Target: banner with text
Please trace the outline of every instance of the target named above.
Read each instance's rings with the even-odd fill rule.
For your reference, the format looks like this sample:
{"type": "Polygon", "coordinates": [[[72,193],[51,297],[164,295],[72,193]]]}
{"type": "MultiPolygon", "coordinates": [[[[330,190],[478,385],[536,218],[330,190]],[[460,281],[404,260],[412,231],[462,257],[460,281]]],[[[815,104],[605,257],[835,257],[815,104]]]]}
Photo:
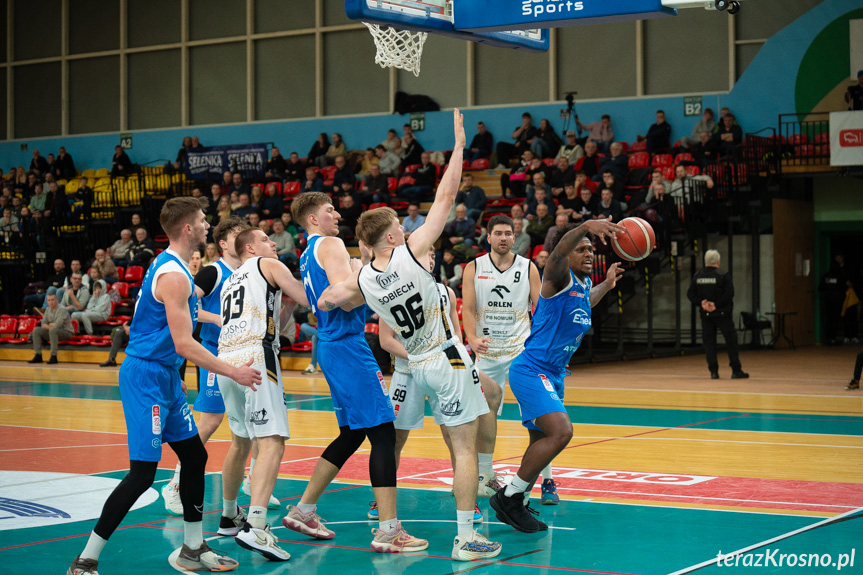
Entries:
{"type": "Polygon", "coordinates": [[[225,171],[238,172],[242,173],[245,179],[264,177],[268,156],[268,144],[239,144],[237,145],[204,147],[195,149],[190,148],[187,153],[188,160],[186,166],[187,177],[200,180],[211,180],[220,179],[225,171]]]}
{"type": "Polygon", "coordinates": [[[846,112],[830,112],[830,162],[832,166],[863,166],[863,111],[850,111],[846,112]]]}

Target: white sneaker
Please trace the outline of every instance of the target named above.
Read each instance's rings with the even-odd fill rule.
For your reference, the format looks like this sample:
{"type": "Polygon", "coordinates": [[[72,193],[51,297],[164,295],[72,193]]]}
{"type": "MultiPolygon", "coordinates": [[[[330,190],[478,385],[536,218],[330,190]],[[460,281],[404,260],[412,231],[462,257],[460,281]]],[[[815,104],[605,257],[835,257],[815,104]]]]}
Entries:
{"type": "Polygon", "coordinates": [[[490,497],[499,491],[502,487],[494,474],[486,480],[485,476],[480,475],[478,481],[478,488],[477,497],[490,497]]]}
{"type": "MultiPolygon", "coordinates": [[[[242,493],[250,497],[251,497],[250,479],[248,475],[246,475],[242,483],[241,489],[242,493]]],[[[271,494],[268,503],[268,509],[281,509],[281,502],[271,494]]]]}
{"type": "Polygon", "coordinates": [[[474,531],[470,540],[464,540],[457,536],[454,540],[452,555],[452,559],[460,561],[470,561],[474,559],[489,559],[497,556],[500,552],[502,547],[500,543],[490,541],[477,531],[474,531]]]}
{"type": "Polygon", "coordinates": [[[163,486],[161,493],[164,500],[166,510],[171,513],[177,515],[183,515],[183,507],[179,492],[179,485],[171,481],[163,486]]]}
{"type": "Polygon", "coordinates": [[[247,517],[241,508],[238,507],[238,511],[236,516],[232,518],[227,517],[223,515],[221,516],[219,526],[217,533],[223,536],[236,536],[243,527],[247,519],[247,517]]]}
{"type": "Polygon", "coordinates": [[[262,529],[254,528],[248,523],[245,523],[242,530],[235,536],[235,540],[240,546],[260,554],[271,561],[286,561],[290,559],[290,554],[278,546],[276,537],[271,533],[269,525],[262,529]]]}
{"type": "Polygon", "coordinates": [[[307,375],[313,374],[317,373],[317,369],[314,366],[310,365],[308,367],[304,369],[301,373],[307,375]]]}

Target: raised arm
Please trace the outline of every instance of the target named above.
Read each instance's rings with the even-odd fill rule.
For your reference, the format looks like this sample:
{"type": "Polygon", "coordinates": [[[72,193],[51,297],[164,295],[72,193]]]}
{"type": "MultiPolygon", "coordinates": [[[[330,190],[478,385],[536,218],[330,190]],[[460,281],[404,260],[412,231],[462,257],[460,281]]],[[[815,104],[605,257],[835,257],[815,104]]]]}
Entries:
{"type": "Polygon", "coordinates": [[[613,223],[610,218],[591,220],[568,231],[559,242],[550,255],[545,269],[541,293],[543,297],[551,297],[565,287],[569,280],[569,256],[584,237],[589,233],[595,234],[605,243],[605,237],[616,233],[625,231],[624,227],[613,223]]]}
{"type": "Polygon", "coordinates": [[[623,274],[623,271],[620,267],[620,262],[616,262],[608,268],[606,279],[599,284],[593,287],[590,291],[590,304],[593,308],[609,291],[615,287],[617,282],[623,274]]]}
{"type": "Polygon", "coordinates": [[[465,145],[465,136],[463,124],[463,116],[458,109],[454,109],[454,125],[455,143],[448,167],[437,190],[433,204],[426,217],[424,224],[411,234],[408,240],[408,246],[415,257],[424,256],[442,233],[458,190],[461,178],[463,159],[463,149],[465,145]]]}

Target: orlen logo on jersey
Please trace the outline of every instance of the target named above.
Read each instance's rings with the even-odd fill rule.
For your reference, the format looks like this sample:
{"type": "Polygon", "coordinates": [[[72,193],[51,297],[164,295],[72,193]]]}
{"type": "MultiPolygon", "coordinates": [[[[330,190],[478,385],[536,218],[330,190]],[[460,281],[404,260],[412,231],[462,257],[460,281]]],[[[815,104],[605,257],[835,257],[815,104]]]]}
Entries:
{"type": "Polygon", "coordinates": [[[584,2],[580,1],[566,0],[522,0],[522,15],[537,18],[542,14],[563,14],[569,12],[574,12],[584,10],[584,2]]]}
{"type": "Polygon", "coordinates": [[[398,280],[399,280],[399,276],[397,272],[394,272],[390,274],[385,276],[380,275],[376,277],[376,281],[381,289],[387,289],[389,285],[398,280]]]}

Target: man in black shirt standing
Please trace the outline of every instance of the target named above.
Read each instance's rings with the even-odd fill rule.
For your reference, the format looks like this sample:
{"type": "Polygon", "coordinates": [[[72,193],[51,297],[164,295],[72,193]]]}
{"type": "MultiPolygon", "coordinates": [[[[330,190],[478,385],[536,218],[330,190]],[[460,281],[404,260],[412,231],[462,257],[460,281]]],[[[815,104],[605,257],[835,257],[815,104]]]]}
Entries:
{"type": "Polygon", "coordinates": [[[702,330],[702,337],[711,379],[719,379],[716,346],[716,332],[718,328],[724,336],[732,370],[732,379],[749,379],[749,374],[742,371],[738,353],[737,337],[732,317],[734,289],[732,281],[728,274],[719,272],[720,254],[715,250],[708,250],[705,254],[705,267],[693,276],[687,295],[692,304],[701,308],[702,330]]]}
{"type": "Polygon", "coordinates": [[[858,83],[850,86],[846,89],[845,99],[851,106],[851,110],[863,110],[863,70],[859,70],[857,76],[858,83]]]}

